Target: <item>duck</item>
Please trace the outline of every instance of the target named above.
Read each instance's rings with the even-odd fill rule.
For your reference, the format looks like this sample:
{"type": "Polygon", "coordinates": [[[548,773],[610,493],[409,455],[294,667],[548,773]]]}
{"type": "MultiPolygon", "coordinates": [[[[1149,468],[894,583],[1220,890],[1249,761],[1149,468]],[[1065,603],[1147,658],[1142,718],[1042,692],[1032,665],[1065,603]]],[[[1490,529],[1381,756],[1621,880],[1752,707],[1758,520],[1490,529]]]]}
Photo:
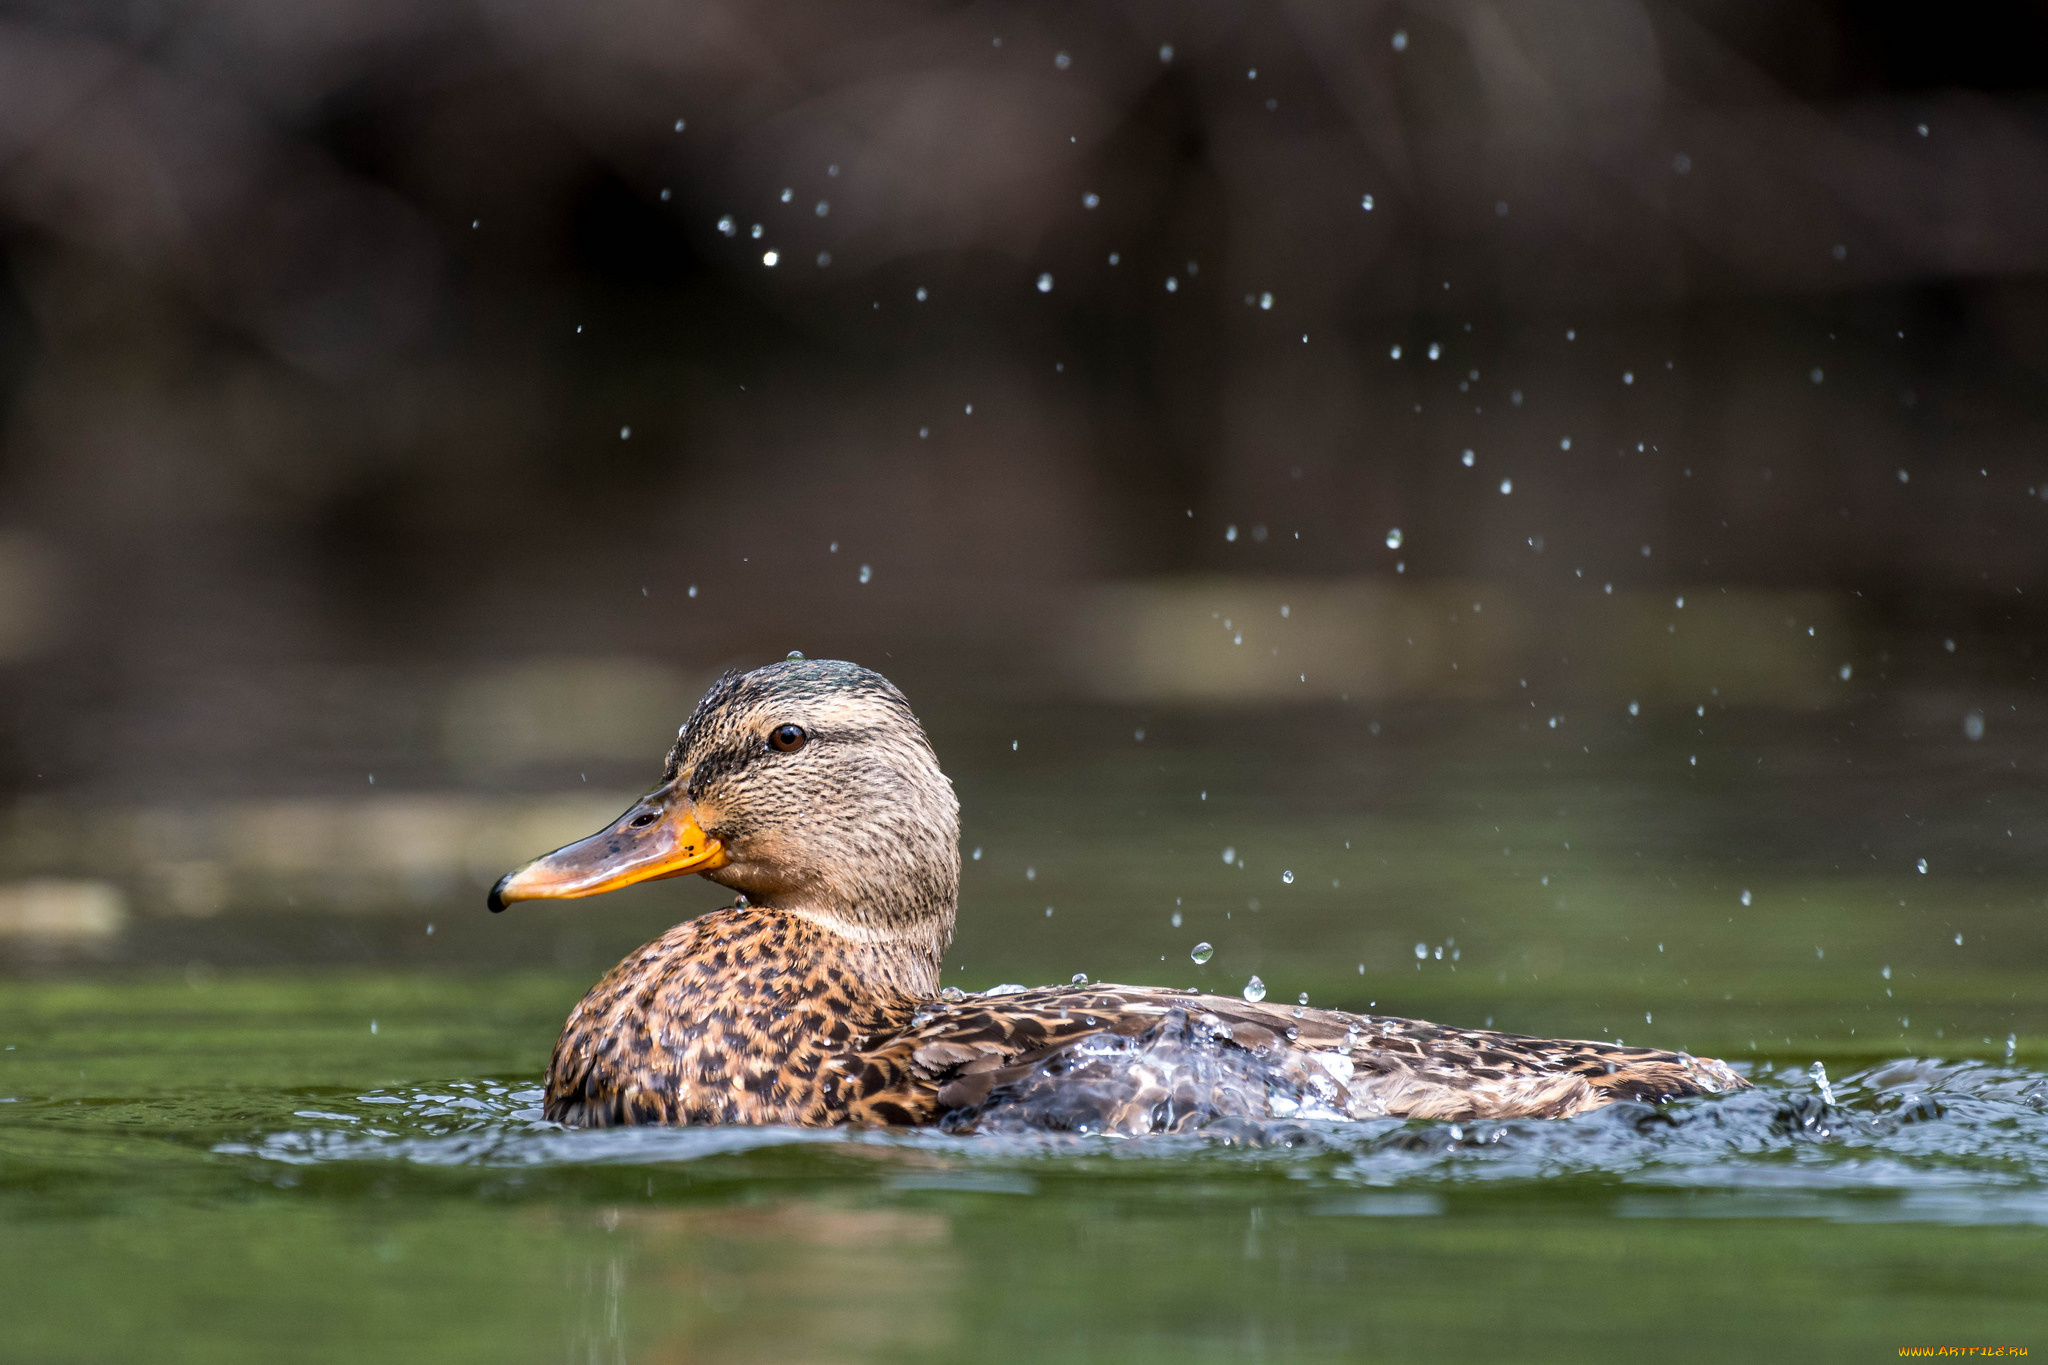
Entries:
{"type": "Polygon", "coordinates": [[[1549,1039],[1178,989],[1091,982],[967,992],[940,984],[960,898],[959,801],[905,695],[881,674],[850,662],[795,657],[717,678],[680,728],[657,786],[605,828],[505,874],[488,893],[491,912],[525,901],[590,897],[643,882],[697,875],[737,893],[733,904],[678,924],[617,964],[572,1009],[547,1066],[543,1113],[566,1127],[754,1125],[1149,1135],[1198,1131],[1218,1121],[1565,1118],[1628,1099],[1655,1104],[1742,1088],[1746,1080],[1720,1060],[1609,1042],[1549,1039]]]}

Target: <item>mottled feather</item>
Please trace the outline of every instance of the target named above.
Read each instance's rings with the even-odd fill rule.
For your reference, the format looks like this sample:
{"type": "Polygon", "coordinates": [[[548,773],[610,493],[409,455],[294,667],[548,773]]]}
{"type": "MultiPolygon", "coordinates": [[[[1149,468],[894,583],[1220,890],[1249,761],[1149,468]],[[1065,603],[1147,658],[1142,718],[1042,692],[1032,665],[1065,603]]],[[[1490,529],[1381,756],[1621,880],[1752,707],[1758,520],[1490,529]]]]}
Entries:
{"type": "Polygon", "coordinates": [[[1139,1133],[1175,1128],[1187,1114],[1285,1115],[1311,1095],[1325,1109],[1348,1117],[1401,1116],[1454,1120],[1569,1116],[1622,1098],[1662,1101],[1740,1087],[1745,1083],[1721,1062],[1657,1050],[1446,1027],[1418,1020],[1254,1003],[1191,991],[1116,985],[1060,986],[948,999],[924,998],[893,983],[886,948],[852,942],[803,918],[751,907],[733,907],[678,926],[616,967],[571,1014],[548,1071],[548,1117],[577,1125],[751,1123],[975,1126],[975,1118],[1072,1065],[1072,1049],[1091,1038],[1177,1040],[1225,1063],[1207,1092],[1180,1095],[1165,1122],[1132,1117],[1140,1098],[1120,1093],[1058,1126],[1139,1133]]]}

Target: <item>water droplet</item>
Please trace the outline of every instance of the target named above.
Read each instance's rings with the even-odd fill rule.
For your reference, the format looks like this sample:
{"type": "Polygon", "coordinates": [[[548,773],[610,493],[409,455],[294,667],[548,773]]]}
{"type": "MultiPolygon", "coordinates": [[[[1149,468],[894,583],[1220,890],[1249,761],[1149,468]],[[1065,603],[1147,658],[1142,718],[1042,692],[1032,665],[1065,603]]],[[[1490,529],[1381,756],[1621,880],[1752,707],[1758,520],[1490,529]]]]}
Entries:
{"type": "Polygon", "coordinates": [[[958,987],[946,986],[941,989],[939,993],[941,999],[950,1002],[957,1002],[966,999],[966,993],[958,987]]]}
{"type": "Polygon", "coordinates": [[[763,252],[762,261],[764,266],[773,268],[779,264],[779,252],[772,250],[763,252]]]}
{"type": "Polygon", "coordinates": [[[1306,1006],[1309,1002],[1309,997],[1308,992],[1304,991],[1298,994],[1297,1001],[1300,1006],[1306,1006]]]}
{"type": "Polygon", "coordinates": [[[1631,701],[1628,705],[1627,709],[1630,716],[1634,717],[1639,715],[1640,710],[1639,703],[1635,701],[1631,701]]]}
{"type": "Polygon", "coordinates": [[[1429,346],[1427,352],[1428,359],[1435,361],[1440,359],[1441,353],[1441,348],[1440,344],[1432,342],[1429,346]]]}
{"type": "Polygon", "coordinates": [[[1203,941],[1196,944],[1190,952],[1191,959],[1198,964],[1205,964],[1211,960],[1214,950],[1210,943],[1203,941]]]}
{"type": "Polygon", "coordinates": [[[1263,982],[1257,975],[1253,975],[1242,990],[1243,998],[1248,1002],[1257,1003],[1263,1000],[1266,994],[1266,988],[1263,982]]]}
{"type": "Polygon", "coordinates": [[[622,426],[619,431],[619,438],[622,440],[630,439],[631,431],[631,426],[622,426]]]}
{"type": "Polygon", "coordinates": [[[687,597],[694,599],[699,595],[699,590],[697,585],[691,584],[687,590],[687,597]]]}
{"type": "Polygon", "coordinates": [[[1852,677],[1853,670],[1851,665],[1844,663],[1838,670],[1838,676],[1841,680],[1846,681],[1852,677]]]}
{"type": "Polygon", "coordinates": [[[1468,448],[1461,453],[1461,464],[1465,467],[1470,468],[1475,466],[1476,462],[1476,455],[1474,451],[1468,448]]]}
{"type": "Polygon", "coordinates": [[[799,650],[792,650],[787,653],[786,658],[787,661],[803,661],[805,657],[803,653],[799,650]]]}
{"type": "Polygon", "coordinates": [[[828,216],[830,209],[829,202],[822,200],[816,202],[814,210],[816,216],[821,217],[828,216]]]}
{"type": "Polygon", "coordinates": [[[1370,212],[1374,210],[1375,206],[1375,197],[1371,194],[1364,194],[1361,200],[1361,207],[1363,211],[1370,212]]]}
{"type": "Polygon", "coordinates": [[[736,221],[728,214],[717,220],[717,229],[721,234],[729,237],[735,235],[737,228],[736,221]]]}
{"type": "Polygon", "coordinates": [[[1891,980],[1892,970],[1888,964],[1881,968],[1881,977],[1886,980],[1891,980]]]}
{"type": "Polygon", "coordinates": [[[1622,382],[1626,385],[1632,385],[1634,381],[1634,376],[1632,371],[1625,371],[1622,377],[1622,382]]]}
{"type": "Polygon", "coordinates": [[[1170,293],[1177,292],[1179,285],[1176,277],[1168,276],[1165,282],[1165,290],[1170,293]]]}
{"type": "Polygon", "coordinates": [[[764,234],[764,226],[758,223],[756,223],[750,226],[749,233],[750,237],[757,240],[761,238],[764,234]]]}
{"type": "Polygon", "coordinates": [[[1071,984],[1085,984],[1089,978],[1086,972],[1078,972],[1073,975],[1071,979],[1071,984]]]}
{"type": "Polygon", "coordinates": [[[921,303],[928,300],[929,292],[926,287],[920,285],[915,292],[914,296],[915,300],[921,303]]]}
{"type": "Polygon", "coordinates": [[[1752,905],[1752,894],[1750,890],[1745,888],[1740,894],[1739,898],[1740,904],[1746,907],[1752,905]]]}
{"type": "Polygon", "coordinates": [[[860,566],[858,574],[858,581],[863,584],[869,583],[872,579],[873,573],[871,566],[866,564],[860,566]]]}
{"type": "Polygon", "coordinates": [[[1274,298],[1272,292],[1263,292],[1259,297],[1259,306],[1261,310],[1270,311],[1273,306],[1274,298]]]}
{"type": "Polygon", "coordinates": [[[1392,48],[1397,52],[1402,52],[1407,49],[1409,41],[1408,35],[1405,30],[1396,30],[1390,39],[1392,48]]]}
{"type": "Polygon", "coordinates": [[[1282,876],[1283,883],[1288,884],[1292,884],[1295,879],[1294,873],[1290,870],[1284,870],[1282,876]]]}
{"type": "Polygon", "coordinates": [[[1927,874],[1928,870],[1928,862],[1924,857],[1917,860],[1916,867],[1918,872],[1923,875],[1927,874]]]}
{"type": "Polygon", "coordinates": [[[1224,538],[1227,542],[1235,542],[1238,537],[1238,528],[1233,524],[1226,526],[1224,538]]]}
{"type": "Polygon", "coordinates": [[[1823,383],[1824,379],[1824,371],[1819,367],[1813,367],[1809,373],[1810,382],[1816,385],[1823,383]]]}
{"type": "Polygon", "coordinates": [[[1062,51],[1055,54],[1054,63],[1057,69],[1064,71],[1070,68],[1072,59],[1069,53],[1062,51]]]}
{"type": "Polygon", "coordinates": [[[1054,277],[1048,272],[1039,274],[1036,283],[1036,287],[1039,293],[1050,293],[1054,286],[1054,277]]]}
{"type": "Polygon", "coordinates": [[[1985,718],[1981,712],[1972,711],[1965,716],[1963,722],[1963,732],[1970,741],[1977,741],[1983,738],[1985,731],[1985,718]]]}
{"type": "Polygon", "coordinates": [[[1403,351],[1401,345],[1395,344],[1390,347],[1390,358],[1394,360],[1401,359],[1403,351]]]}
{"type": "Polygon", "coordinates": [[[1227,846],[1222,851],[1222,861],[1227,865],[1234,863],[1236,859],[1236,850],[1232,847],[1227,846]]]}
{"type": "Polygon", "coordinates": [[[1082,203],[1084,208],[1092,210],[1099,206],[1101,196],[1093,191],[1083,194],[1082,203]]]}
{"type": "Polygon", "coordinates": [[[1158,57],[1162,64],[1170,64],[1174,57],[1174,47],[1170,44],[1165,44],[1158,49],[1158,57]]]}
{"type": "Polygon", "coordinates": [[[971,859],[975,861],[981,860],[983,856],[983,847],[977,846],[972,850],[971,859]]]}
{"type": "Polygon", "coordinates": [[[1176,910],[1171,917],[1171,921],[1172,927],[1177,928],[1181,927],[1183,917],[1181,912],[1176,910]]]}
{"type": "Polygon", "coordinates": [[[1837,1103],[1830,1085],[1828,1076],[1824,1066],[1819,1060],[1810,1065],[1809,1072],[1825,1104],[1833,1106],[1837,1103]]]}
{"type": "Polygon", "coordinates": [[[1425,960],[1428,955],[1428,949],[1426,944],[1422,943],[1417,943],[1414,949],[1415,955],[1418,960],[1425,960]]]}
{"type": "Polygon", "coordinates": [[[1513,485],[1511,479],[1503,478],[1499,486],[1499,492],[1504,495],[1511,494],[1513,485]]]}

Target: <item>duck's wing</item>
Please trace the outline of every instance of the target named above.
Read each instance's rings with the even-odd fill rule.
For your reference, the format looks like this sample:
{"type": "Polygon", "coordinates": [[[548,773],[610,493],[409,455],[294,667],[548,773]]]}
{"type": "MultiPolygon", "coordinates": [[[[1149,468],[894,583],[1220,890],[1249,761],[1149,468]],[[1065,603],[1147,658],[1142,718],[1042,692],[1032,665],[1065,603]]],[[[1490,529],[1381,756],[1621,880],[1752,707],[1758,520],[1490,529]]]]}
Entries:
{"type": "Polygon", "coordinates": [[[1196,992],[1102,984],[1038,989],[935,1003],[900,1032],[870,1040],[855,1056],[853,1118],[888,1124],[922,1124],[984,1109],[1030,1085],[1092,1096],[1088,1104],[1115,1114],[1103,1126],[1142,1124],[1148,1096],[1156,1114],[1245,1113],[1258,1118],[1302,1103],[1353,1117],[1392,1116],[1450,1119],[1569,1116],[1623,1098],[1662,1101],[1741,1087],[1747,1083],[1722,1063],[1681,1053],[1452,1028],[1415,1020],[1253,1002],[1196,992]],[[1091,1050],[1074,1047],[1090,1037],[1107,1040],[1091,1050]]]}
{"type": "Polygon", "coordinates": [[[903,1126],[933,1123],[948,1113],[978,1105],[995,1087],[1023,1076],[1050,1057],[1083,1038],[1104,1033],[1137,1036],[1164,1016],[1180,993],[1116,987],[1049,987],[931,1002],[906,1028],[863,1040],[847,1060],[848,1082],[857,1097],[849,1104],[849,1116],[857,1121],[903,1126]]]}

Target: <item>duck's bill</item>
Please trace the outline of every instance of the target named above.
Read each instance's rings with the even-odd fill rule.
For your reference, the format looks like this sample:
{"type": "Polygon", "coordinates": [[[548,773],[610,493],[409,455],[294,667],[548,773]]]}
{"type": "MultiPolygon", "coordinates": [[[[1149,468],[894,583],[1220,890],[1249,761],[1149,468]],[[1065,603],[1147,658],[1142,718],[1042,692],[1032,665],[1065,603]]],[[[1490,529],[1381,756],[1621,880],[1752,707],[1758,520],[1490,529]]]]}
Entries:
{"type": "Polygon", "coordinates": [[[607,828],[537,859],[500,879],[488,897],[489,908],[497,913],[514,901],[579,898],[597,895],[642,882],[711,871],[726,865],[728,853],[720,841],[707,835],[698,823],[694,806],[686,799],[656,793],[628,810],[607,828]]]}

